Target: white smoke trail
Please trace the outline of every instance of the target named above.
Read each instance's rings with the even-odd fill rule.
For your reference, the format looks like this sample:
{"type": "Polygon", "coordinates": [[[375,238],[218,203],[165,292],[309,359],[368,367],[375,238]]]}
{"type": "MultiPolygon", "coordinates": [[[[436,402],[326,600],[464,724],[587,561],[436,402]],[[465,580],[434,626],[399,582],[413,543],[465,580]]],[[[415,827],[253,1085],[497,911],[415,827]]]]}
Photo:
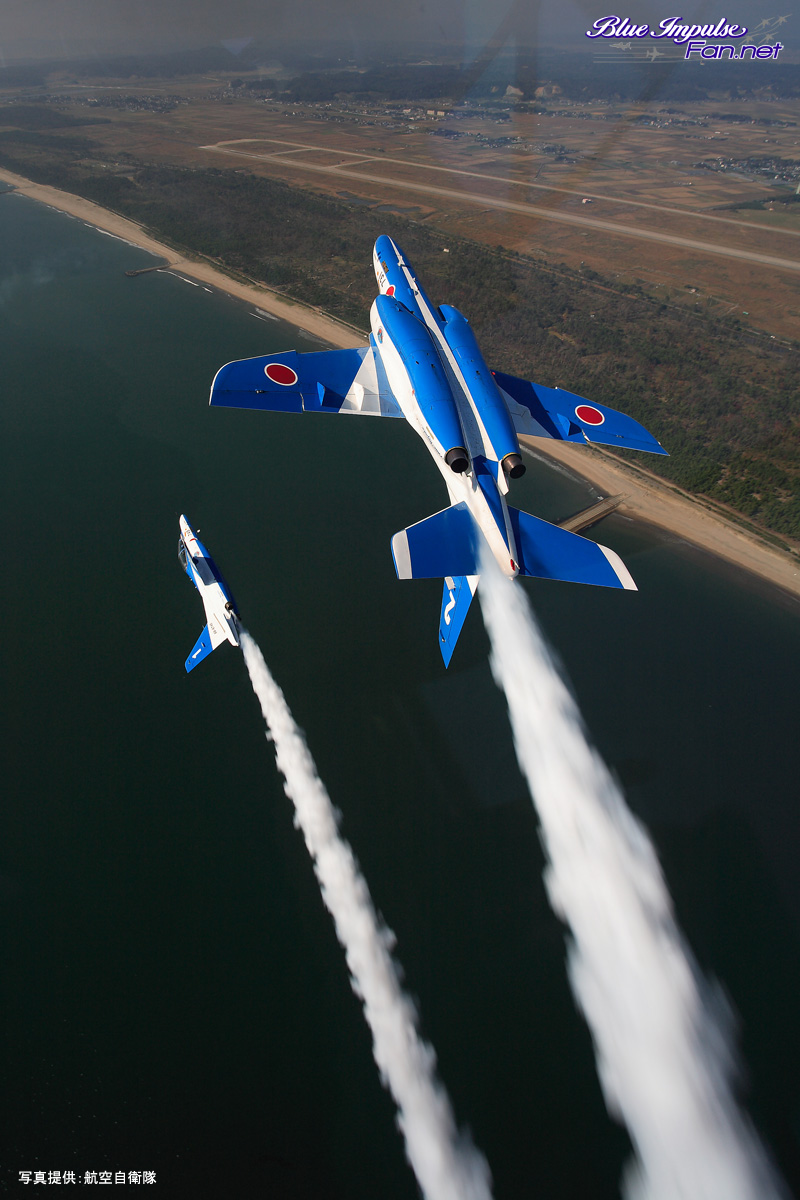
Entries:
{"type": "Polygon", "coordinates": [[[491,1177],[488,1164],[466,1135],[457,1131],[449,1099],[435,1075],[435,1051],[417,1035],[415,1006],[401,988],[391,953],[395,937],[378,919],[367,886],[348,843],[340,836],[336,813],[302,735],[254,640],[243,632],[241,643],[248,672],[276,751],[276,759],[312,860],[325,904],[334,919],[337,936],[345,951],[353,989],[361,1001],[373,1038],[373,1052],[384,1085],[388,1087],[398,1107],[398,1125],[405,1139],[406,1153],[426,1200],[491,1200],[491,1177]]]}
{"type": "Polygon", "coordinates": [[[730,1088],[734,1062],[727,1040],[702,997],[708,991],[674,920],[670,898],[649,836],[631,813],[599,754],[588,743],[579,712],[546,647],[521,588],[503,577],[487,553],[482,563],[481,602],[492,649],[492,668],[496,681],[506,694],[517,755],[537,809],[548,864],[544,878],[553,908],[571,928],[568,966],[572,990],[592,1032],[601,1083],[609,1110],[626,1124],[637,1154],[627,1170],[622,1191],[629,1200],[767,1200],[784,1194],[750,1125],[738,1108],[730,1088]]]}

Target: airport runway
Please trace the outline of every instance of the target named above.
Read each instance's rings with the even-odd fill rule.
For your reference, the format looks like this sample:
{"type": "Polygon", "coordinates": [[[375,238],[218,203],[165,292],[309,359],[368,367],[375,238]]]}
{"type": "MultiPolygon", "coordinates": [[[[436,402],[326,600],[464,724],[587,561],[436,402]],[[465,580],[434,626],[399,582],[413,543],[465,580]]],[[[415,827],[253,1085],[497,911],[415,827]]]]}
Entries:
{"type": "MultiPolygon", "coordinates": [[[[338,164],[338,167],[356,165],[358,161],[369,161],[394,164],[424,170],[435,171],[493,182],[580,197],[603,202],[653,210],[657,212],[700,219],[734,227],[751,229],[763,233],[766,227],[760,224],[689,209],[620,197],[604,193],[597,193],[550,183],[538,183],[508,176],[502,176],[439,164],[426,163],[367,153],[273,138],[246,138],[224,141],[201,149],[218,149],[255,141],[293,148],[263,156],[272,159],[280,159],[285,155],[311,151],[341,155],[357,160],[352,164],[338,164]]],[[[774,227],[770,231],[800,238],[800,231],[774,227]]]]}
{"type": "MultiPolygon", "coordinates": [[[[559,211],[523,202],[412,181],[349,169],[366,161],[395,162],[421,168],[424,164],[361,155],[357,152],[338,150],[333,152],[345,155],[348,161],[330,166],[293,159],[291,163],[285,163],[286,151],[261,154],[231,147],[251,142],[256,139],[241,139],[236,141],[203,146],[199,149],[245,158],[282,163],[295,169],[388,186],[452,201],[507,211],[531,217],[600,231],[607,234],[670,245],[703,253],[741,260],[781,270],[800,271],[800,261],[688,238],[660,231],[643,229],[597,218],[559,211]]],[[[519,181],[474,173],[475,177],[489,182],[508,182],[520,186],[519,181]]],[[[286,143],[294,146],[293,154],[300,150],[323,151],[328,149],[320,146],[286,143]]],[[[671,211],[690,217],[699,215],[676,209],[671,211]]],[[[741,227],[742,222],[731,222],[741,227]]]]}

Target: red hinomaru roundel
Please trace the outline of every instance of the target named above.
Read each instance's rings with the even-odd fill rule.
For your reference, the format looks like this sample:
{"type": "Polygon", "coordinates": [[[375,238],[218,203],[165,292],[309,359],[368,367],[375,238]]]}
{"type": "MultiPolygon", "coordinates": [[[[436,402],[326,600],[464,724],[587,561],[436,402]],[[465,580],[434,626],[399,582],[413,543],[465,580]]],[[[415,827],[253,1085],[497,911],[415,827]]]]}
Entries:
{"type": "Polygon", "coordinates": [[[395,285],[388,285],[386,292],[386,296],[393,297],[395,293],[395,285]]]}
{"type": "Polygon", "coordinates": [[[274,383],[284,386],[292,386],[298,382],[298,375],[292,368],[284,364],[278,363],[271,363],[264,367],[265,375],[274,383]]]}
{"type": "Polygon", "coordinates": [[[581,404],[576,407],[575,414],[578,420],[585,424],[593,426],[598,426],[604,423],[605,417],[598,409],[593,406],[586,404],[581,404]]]}

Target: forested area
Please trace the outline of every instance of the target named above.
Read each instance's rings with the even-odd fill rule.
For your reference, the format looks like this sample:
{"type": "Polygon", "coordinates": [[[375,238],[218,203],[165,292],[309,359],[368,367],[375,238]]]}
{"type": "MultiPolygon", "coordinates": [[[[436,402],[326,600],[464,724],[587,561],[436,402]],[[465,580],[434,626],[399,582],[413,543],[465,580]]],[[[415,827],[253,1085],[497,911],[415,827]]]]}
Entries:
{"type": "Polygon", "coordinates": [[[798,350],[771,345],[731,322],[661,304],[634,288],[621,288],[595,274],[537,265],[514,254],[443,236],[433,229],[238,170],[196,170],[131,163],[99,171],[82,137],[20,130],[0,134],[0,166],[79,194],[141,223],[157,237],[366,329],[375,286],[370,257],[375,237],[387,231],[405,247],[435,304],[446,301],[462,309],[473,325],[490,366],[571,390],[629,413],[647,426],[670,452],[671,458],[648,458],[645,465],[684,488],[730,506],[775,533],[800,540],[800,415],[798,350]]]}
{"type": "MultiPolygon", "coordinates": [[[[331,101],[338,95],[370,95],[391,100],[428,98],[446,106],[495,94],[501,99],[508,84],[515,86],[525,100],[532,100],[542,82],[557,85],[564,97],[577,101],[605,99],[612,102],[657,96],[660,102],[699,101],[723,93],[735,98],[764,91],[766,81],[760,62],[720,60],[714,64],[713,80],[705,63],[670,61],[663,63],[643,61],[598,63],[584,55],[549,53],[530,54],[520,50],[513,60],[499,59],[480,70],[439,65],[398,65],[373,68],[363,72],[343,71],[307,71],[284,84],[273,81],[273,88],[288,100],[310,102],[331,101]]],[[[768,79],[770,94],[788,97],[800,94],[800,67],[794,64],[774,63],[768,79]]]]}

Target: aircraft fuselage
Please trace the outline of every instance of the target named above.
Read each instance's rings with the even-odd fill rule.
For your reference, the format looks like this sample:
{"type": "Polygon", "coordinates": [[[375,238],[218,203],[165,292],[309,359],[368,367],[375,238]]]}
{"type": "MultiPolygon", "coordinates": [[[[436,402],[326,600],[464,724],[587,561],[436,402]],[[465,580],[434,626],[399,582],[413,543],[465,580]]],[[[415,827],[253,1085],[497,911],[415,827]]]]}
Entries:
{"type": "Polygon", "coordinates": [[[454,308],[444,305],[435,310],[391,239],[383,236],[376,244],[374,262],[380,292],[371,308],[371,343],[380,358],[387,380],[403,414],[424,442],[444,479],[452,504],[465,502],[504,574],[512,578],[518,573],[518,554],[504,496],[508,491],[508,474],[516,478],[524,472],[518,440],[503,399],[479,349],[467,319],[454,308]]]}

